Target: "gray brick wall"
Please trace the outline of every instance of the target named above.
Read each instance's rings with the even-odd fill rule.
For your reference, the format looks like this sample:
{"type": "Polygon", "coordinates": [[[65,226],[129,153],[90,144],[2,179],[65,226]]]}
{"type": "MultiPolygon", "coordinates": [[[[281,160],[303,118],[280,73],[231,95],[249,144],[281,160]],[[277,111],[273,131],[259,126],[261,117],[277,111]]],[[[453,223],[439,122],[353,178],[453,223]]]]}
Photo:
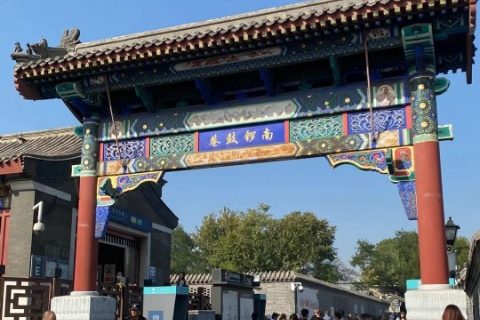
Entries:
{"type": "Polygon", "coordinates": [[[274,283],[261,283],[260,288],[255,288],[255,293],[262,293],[267,295],[266,308],[266,315],[270,316],[274,312],[280,313],[284,313],[288,316],[294,312],[295,308],[294,303],[294,294],[290,287],[290,282],[278,282],[274,283]]]}
{"type": "Polygon", "coordinates": [[[11,214],[9,230],[7,263],[5,275],[9,277],[28,277],[30,269],[30,261],[32,234],[33,220],[34,220],[32,207],[33,207],[35,200],[35,191],[31,190],[23,191],[13,192],[12,197],[11,214]]]}

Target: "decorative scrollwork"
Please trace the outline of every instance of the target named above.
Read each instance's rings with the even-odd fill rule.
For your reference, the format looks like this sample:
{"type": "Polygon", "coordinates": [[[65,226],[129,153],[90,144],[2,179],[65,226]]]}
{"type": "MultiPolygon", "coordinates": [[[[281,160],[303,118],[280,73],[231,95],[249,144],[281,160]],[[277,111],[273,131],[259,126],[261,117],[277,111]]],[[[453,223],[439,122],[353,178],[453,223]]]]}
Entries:
{"type": "Polygon", "coordinates": [[[145,157],[145,140],[133,140],[129,141],[123,141],[118,143],[118,148],[116,143],[110,143],[104,145],[104,160],[108,161],[112,160],[127,159],[131,159],[145,157]],[[120,149],[120,153],[119,155],[118,149],[120,149]]]}
{"type": "Polygon", "coordinates": [[[150,152],[152,156],[162,156],[166,155],[175,154],[189,153],[193,151],[194,147],[194,138],[193,134],[186,134],[184,135],[180,135],[159,137],[151,139],[150,148],[150,152]]]}
{"type": "Polygon", "coordinates": [[[403,181],[398,183],[398,188],[399,194],[407,216],[409,220],[417,220],[416,192],[416,187],[414,181],[403,181]]]}
{"type": "Polygon", "coordinates": [[[337,136],[342,135],[342,120],[341,116],[336,116],[334,117],[323,118],[317,119],[310,119],[298,121],[292,121],[290,125],[290,135],[291,141],[302,141],[312,139],[319,139],[327,137],[337,136]]]}
{"type": "Polygon", "coordinates": [[[349,133],[352,134],[365,133],[374,131],[375,132],[380,132],[390,130],[401,129],[406,128],[406,117],[404,109],[396,109],[394,110],[387,110],[377,111],[373,112],[373,122],[372,120],[371,113],[367,112],[356,113],[349,115],[349,133]],[[372,123],[374,128],[372,129],[372,123]]]}

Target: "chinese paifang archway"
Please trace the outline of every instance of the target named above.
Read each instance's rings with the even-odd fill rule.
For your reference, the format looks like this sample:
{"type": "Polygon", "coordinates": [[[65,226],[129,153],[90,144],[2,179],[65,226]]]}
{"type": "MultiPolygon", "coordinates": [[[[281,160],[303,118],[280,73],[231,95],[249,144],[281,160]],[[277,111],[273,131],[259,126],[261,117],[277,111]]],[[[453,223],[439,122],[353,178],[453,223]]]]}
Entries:
{"type": "Polygon", "coordinates": [[[318,1],[88,43],[79,43],[79,32],[76,28],[65,33],[59,48],[49,48],[44,41],[32,46],[33,52],[16,52],[11,55],[17,62],[14,73],[17,90],[27,99],[62,99],[70,110],[83,124],[83,149],[81,166],[73,168],[73,175],[80,176],[80,191],[75,291],[95,291],[96,242],[93,235],[101,236],[114,198],[146,181],[158,181],[165,171],[180,170],[297,158],[325,156],[331,165],[352,164],[363,170],[372,170],[388,176],[398,190],[409,219],[418,219],[422,284],[448,284],[439,152],[438,141],[453,139],[451,126],[437,124],[436,96],[448,90],[449,81],[436,75],[459,70],[466,72],[467,84],[472,82],[473,42],[476,2],[471,0],[420,0],[332,1],[318,1]]]}

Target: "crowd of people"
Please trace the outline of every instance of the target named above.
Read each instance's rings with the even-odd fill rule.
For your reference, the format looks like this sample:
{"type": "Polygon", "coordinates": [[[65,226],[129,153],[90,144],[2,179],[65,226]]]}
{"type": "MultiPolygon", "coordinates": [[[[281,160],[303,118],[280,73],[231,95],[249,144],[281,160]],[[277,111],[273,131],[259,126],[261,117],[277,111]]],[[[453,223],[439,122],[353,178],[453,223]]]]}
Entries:
{"type": "MultiPolygon", "coordinates": [[[[335,312],[332,319],[328,312],[323,312],[319,309],[315,310],[313,315],[309,318],[309,309],[302,309],[299,317],[296,313],[292,313],[288,318],[288,320],[406,320],[406,313],[402,311],[399,315],[391,314],[389,316],[383,315],[379,317],[375,317],[367,313],[357,314],[345,314],[342,312],[335,312]]],[[[441,320],[465,320],[459,308],[455,305],[448,305],[444,311],[441,320]]],[[[146,320],[146,318],[142,316],[140,305],[138,303],[134,303],[129,307],[130,313],[125,319],[132,320],[146,320]]],[[[56,314],[52,311],[46,311],[43,315],[42,320],[56,320],[56,314]]],[[[274,312],[271,317],[271,320],[287,320],[287,315],[283,313],[281,314],[274,312]]],[[[258,314],[254,313],[252,315],[252,320],[258,320],[258,314]]]]}
{"type": "MultiPolygon", "coordinates": [[[[332,315],[319,309],[315,310],[313,315],[309,318],[309,309],[302,309],[299,315],[292,313],[288,318],[288,320],[406,320],[407,318],[406,312],[403,311],[397,314],[393,313],[382,315],[377,317],[367,313],[357,314],[346,314],[343,312],[336,312],[332,315]]],[[[455,305],[448,305],[444,311],[441,320],[465,320],[465,319],[460,309],[455,305]]],[[[271,317],[271,320],[287,320],[287,315],[283,313],[281,314],[274,312],[271,317]]],[[[252,320],[260,320],[256,318],[256,314],[252,314],[252,320]]]]}

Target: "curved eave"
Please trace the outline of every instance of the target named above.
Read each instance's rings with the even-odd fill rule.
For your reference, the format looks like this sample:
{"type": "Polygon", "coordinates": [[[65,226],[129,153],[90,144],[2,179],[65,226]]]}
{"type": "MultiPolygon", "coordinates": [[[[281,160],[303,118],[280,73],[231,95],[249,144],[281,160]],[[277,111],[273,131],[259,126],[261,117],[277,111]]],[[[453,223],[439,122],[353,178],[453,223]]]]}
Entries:
{"type": "Polygon", "coordinates": [[[474,34],[476,26],[476,10],[477,0],[470,0],[469,7],[469,32],[466,39],[467,51],[466,49],[467,55],[466,77],[468,85],[472,83],[473,73],[472,66],[473,68],[474,47],[473,45],[474,41],[474,34]]]}
{"type": "Polygon", "coordinates": [[[356,4],[352,2],[347,8],[343,7],[327,10],[299,14],[298,16],[278,17],[269,20],[253,21],[249,24],[243,23],[237,25],[233,23],[227,27],[220,28],[214,31],[209,31],[212,27],[204,32],[186,33],[182,36],[155,38],[149,41],[136,43],[131,40],[126,45],[96,49],[92,46],[91,51],[71,53],[63,57],[50,58],[17,65],[15,69],[15,75],[18,79],[25,78],[31,78],[72,72],[79,70],[98,68],[120,63],[140,61],[152,58],[187,53],[224,46],[239,44],[254,40],[260,40],[284,36],[301,31],[335,29],[345,28],[377,21],[383,21],[407,14],[423,13],[453,6],[469,5],[474,8],[476,0],[470,0],[470,3],[456,0],[444,1],[432,0],[428,1],[420,0],[411,1],[395,0],[384,0],[372,3],[365,1],[356,4]]]}

